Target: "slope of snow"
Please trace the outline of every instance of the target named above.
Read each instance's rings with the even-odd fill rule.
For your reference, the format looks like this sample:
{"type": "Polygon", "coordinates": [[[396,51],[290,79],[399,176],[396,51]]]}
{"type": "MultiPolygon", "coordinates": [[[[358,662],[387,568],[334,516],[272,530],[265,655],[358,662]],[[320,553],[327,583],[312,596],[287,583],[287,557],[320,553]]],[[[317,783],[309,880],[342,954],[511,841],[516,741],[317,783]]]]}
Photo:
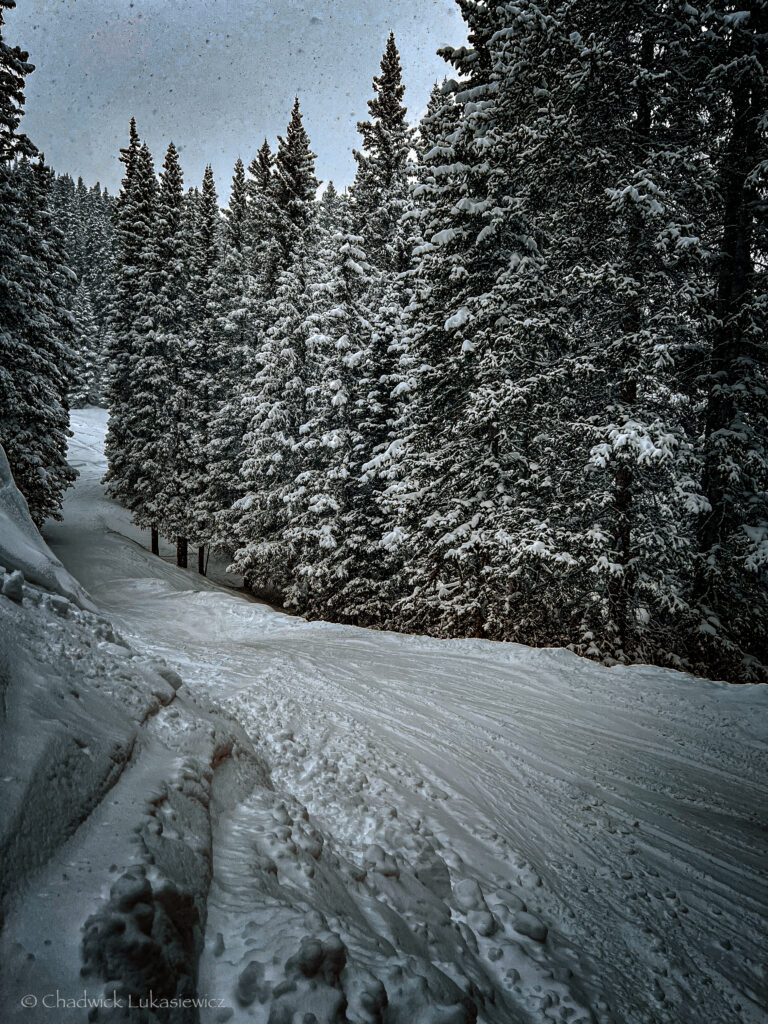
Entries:
{"type": "MultiPolygon", "coordinates": [[[[446,641],[375,632],[293,618],[150,555],[125,512],[102,496],[104,413],[83,409],[73,414],[71,457],[82,474],[48,542],[118,630],[128,654],[97,642],[71,663],[121,656],[149,689],[165,658],[185,680],[149,713],[125,712],[120,692],[105,694],[113,709],[88,704],[78,726],[89,749],[134,731],[131,753],[107,797],[90,781],[95,806],[67,841],[47,853],[12,900],[0,951],[0,970],[13,1020],[34,1020],[17,1009],[19,994],[53,986],[77,995],[83,966],[90,990],[140,991],[158,985],[205,999],[200,1020],[428,1023],[590,1021],[624,1024],[757,1024],[766,1009],[766,977],[760,949],[767,929],[768,688],[709,682],[657,668],[604,669],[568,653],[472,640],[446,641]],[[54,949],[46,912],[64,939],[54,949]]],[[[80,638],[60,643],[75,651],[104,620],[79,612],[64,624],[80,638]]],[[[46,612],[0,600],[23,625],[46,612]]],[[[55,683],[43,680],[24,714],[48,700],[55,683]]],[[[159,1019],[194,1020],[198,1011],[176,1010],[159,1019]]],[[[101,675],[95,662],[91,682],[116,675],[113,661],[101,675]]],[[[66,715],[53,729],[73,730],[66,715]]]]}
{"type": "Polygon", "coordinates": [[[30,518],[27,503],[15,485],[5,452],[0,445],[0,566],[7,569],[21,571],[26,579],[71,600],[80,607],[93,610],[93,606],[80,585],[64,568],[43,541],[30,518]]]}

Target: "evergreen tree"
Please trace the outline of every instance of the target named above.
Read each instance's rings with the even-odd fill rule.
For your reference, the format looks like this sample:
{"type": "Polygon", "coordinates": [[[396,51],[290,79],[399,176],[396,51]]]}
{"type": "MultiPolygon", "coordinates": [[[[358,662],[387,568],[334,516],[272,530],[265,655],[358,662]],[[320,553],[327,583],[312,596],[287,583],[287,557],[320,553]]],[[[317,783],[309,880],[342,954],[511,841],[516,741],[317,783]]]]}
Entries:
{"type": "Polygon", "coordinates": [[[245,244],[245,228],[247,217],[247,184],[245,174],[245,169],[242,159],[238,157],[235,164],[228,208],[224,212],[228,230],[228,240],[233,249],[237,251],[242,251],[245,244]]]}
{"type": "Polygon", "coordinates": [[[273,293],[281,262],[280,248],[276,228],[279,217],[279,210],[275,200],[273,186],[273,174],[274,160],[266,138],[257,155],[251,162],[248,169],[251,178],[246,183],[247,206],[244,228],[250,273],[260,296],[265,298],[273,293]]]}
{"type": "Polygon", "coordinates": [[[40,158],[35,164],[25,159],[13,168],[3,165],[0,169],[0,191],[3,197],[3,217],[0,232],[3,272],[0,288],[1,327],[0,332],[0,441],[5,449],[16,482],[28,502],[31,516],[38,526],[49,516],[59,518],[64,491],[77,476],[66,460],[69,431],[68,396],[73,382],[73,324],[70,312],[75,279],[67,260],[62,234],[54,224],[50,201],[53,173],[40,158]]]}
{"type": "Polygon", "coordinates": [[[260,338],[256,375],[243,399],[250,418],[245,444],[246,454],[242,468],[244,495],[236,502],[229,520],[236,548],[234,566],[256,591],[282,597],[291,581],[292,557],[285,538],[287,512],[283,499],[301,469],[294,456],[294,446],[307,411],[308,361],[308,339],[312,330],[310,284],[317,183],[314,172],[314,156],[303,124],[297,97],[285,137],[280,139],[274,167],[268,183],[275,216],[275,233],[281,270],[274,295],[268,296],[262,309],[265,332],[260,338]]]}
{"type": "Polygon", "coordinates": [[[404,89],[395,38],[390,34],[381,65],[381,74],[374,78],[374,98],[368,103],[371,119],[358,125],[365,149],[355,154],[358,168],[338,239],[331,239],[326,256],[325,298],[332,297],[330,308],[316,312],[322,325],[317,336],[326,339],[326,363],[314,395],[317,406],[311,426],[304,429],[302,445],[312,442],[321,458],[321,467],[303,474],[293,513],[306,539],[316,534],[322,541],[305,548],[300,584],[306,591],[304,610],[356,622],[378,622],[387,607],[387,567],[379,546],[384,520],[379,504],[381,485],[374,457],[389,447],[397,403],[394,393],[402,301],[399,292],[399,276],[408,266],[407,250],[402,244],[400,220],[407,205],[410,135],[402,102],[404,89]]]}
{"type": "Polygon", "coordinates": [[[158,283],[155,311],[157,342],[163,354],[165,365],[165,378],[163,383],[165,398],[164,432],[158,434],[159,460],[161,467],[161,484],[157,502],[157,522],[159,531],[168,538],[184,537],[188,529],[188,497],[191,491],[192,469],[190,454],[191,415],[187,413],[192,406],[189,384],[187,345],[188,236],[186,231],[183,177],[177,149],[172,141],[168,147],[160,177],[157,208],[155,254],[158,283]]]}
{"type": "Polygon", "coordinates": [[[304,127],[298,96],[294,103],[285,138],[280,138],[269,188],[279,213],[273,228],[280,247],[283,268],[289,265],[295,246],[303,244],[303,234],[311,224],[314,213],[314,200],[319,185],[314,173],[315,154],[311,151],[309,138],[304,127]]]}
{"type": "Polygon", "coordinates": [[[276,293],[266,306],[270,324],[259,357],[260,368],[250,387],[252,398],[248,404],[253,410],[245,440],[246,455],[241,469],[245,492],[233,508],[232,527],[238,547],[233,565],[254,592],[281,601],[294,580],[295,555],[287,536],[291,523],[286,499],[302,469],[298,444],[307,413],[307,394],[309,383],[309,341],[313,331],[312,307],[309,279],[311,263],[308,240],[295,245],[291,264],[280,276],[276,293]]]}
{"type": "Polygon", "coordinates": [[[234,549],[231,535],[232,507],[244,490],[240,472],[245,456],[245,442],[250,416],[244,397],[256,371],[257,326],[262,308],[249,267],[246,190],[243,164],[238,159],[234,172],[229,207],[226,212],[227,229],[222,240],[222,252],[213,282],[211,315],[214,319],[217,373],[213,385],[213,404],[207,448],[208,471],[201,503],[207,532],[206,539],[231,554],[234,549]]]}
{"type": "MultiPolygon", "coordinates": [[[[360,342],[371,333],[366,302],[368,281],[372,270],[361,247],[362,239],[351,232],[351,216],[347,210],[341,214],[340,230],[322,235],[315,249],[307,289],[311,302],[303,379],[306,399],[291,454],[297,471],[293,483],[286,486],[282,499],[289,517],[284,534],[291,547],[292,584],[286,592],[287,601],[309,615],[357,622],[363,613],[360,595],[367,582],[359,568],[372,545],[358,525],[371,494],[361,481],[360,469],[365,450],[360,431],[360,366],[366,354],[360,342]]],[[[326,219],[335,215],[326,207],[326,219]]]]}
{"type": "MultiPolygon", "coordinates": [[[[426,125],[432,145],[422,157],[418,195],[423,243],[418,246],[410,334],[414,367],[405,420],[408,441],[397,489],[400,510],[386,540],[389,545],[406,541],[400,552],[404,565],[400,589],[411,594],[399,604],[398,621],[412,628],[471,635],[483,631],[487,602],[493,600],[485,570],[497,549],[492,512],[506,502],[507,482],[500,449],[498,404],[513,370],[508,361],[510,350],[506,325],[496,324],[501,312],[489,299],[497,278],[520,260],[521,239],[532,235],[512,209],[494,208],[487,196],[494,169],[486,153],[478,159],[486,127],[479,114],[492,103],[490,39],[503,24],[501,12],[480,3],[462,4],[470,46],[443,52],[462,75],[461,85],[446,82],[441,103],[434,105],[426,125]]],[[[518,280],[532,302],[537,289],[534,253],[521,265],[518,280]]],[[[511,438],[509,459],[514,460],[514,442],[511,438]]]]}
{"type": "Polygon", "coordinates": [[[135,222],[137,199],[138,163],[141,145],[134,118],[130,119],[128,146],[120,150],[120,159],[125,168],[121,190],[116,199],[114,214],[116,264],[114,296],[109,318],[110,330],[106,370],[105,391],[110,414],[105,442],[108,469],[105,479],[110,494],[118,500],[128,502],[130,498],[129,476],[131,472],[129,447],[132,439],[129,430],[131,391],[131,369],[133,358],[133,329],[139,314],[141,278],[150,225],[142,221],[135,222]]]}
{"type": "Polygon", "coordinates": [[[52,174],[41,159],[35,166],[28,161],[35,151],[30,141],[18,131],[23,111],[25,78],[33,69],[26,52],[8,45],[3,38],[4,14],[16,5],[8,0],[0,0],[0,441],[6,452],[17,484],[26,498],[34,521],[39,525],[49,516],[58,517],[65,488],[74,480],[75,472],[66,462],[68,427],[67,395],[71,385],[72,359],[72,324],[69,310],[74,279],[65,253],[63,236],[54,223],[52,201],[52,174]]]}
{"type": "Polygon", "coordinates": [[[35,69],[29,61],[29,54],[17,46],[10,46],[3,38],[2,32],[6,11],[15,9],[15,0],[0,0],[0,164],[5,165],[10,163],[14,158],[35,155],[35,148],[27,137],[18,131],[24,111],[25,98],[24,91],[26,77],[35,69]]]}
{"type": "Polygon", "coordinates": [[[706,397],[704,424],[702,491],[704,498],[698,524],[698,557],[693,599],[698,613],[693,653],[708,672],[730,678],[765,678],[768,655],[768,416],[765,397],[768,387],[766,272],[768,180],[766,176],[768,81],[768,3],[758,0],[741,6],[738,12],[708,8],[694,22],[700,106],[710,113],[709,140],[717,171],[715,212],[712,316],[708,322],[708,362],[702,384],[706,397]]]}
{"type": "Polygon", "coordinates": [[[72,308],[72,314],[74,322],[74,356],[72,374],[72,387],[69,399],[72,408],[79,408],[89,405],[98,405],[101,400],[100,386],[102,366],[102,359],[99,332],[87,286],[82,281],[77,287],[72,308]]]}
{"type": "Polygon", "coordinates": [[[127,443],[123,453],[127,471],[119,483],[123,503],[132,510],[134,521],[142,527],[155,526],[162,503],[163,467],[159,440],[167,431],[167,378],[164,351],[156,333],[156,300],[159,284],[156,244],[156,226],[158,195],[158,183],[151,155],[147,145],[142,143],[137,156],[132,202],[126,212],[130,212],[132,231],[140,243],[130,277],[132,321],[124,341],[129,353],[127,402],[123,412],[127,443]]]}
{"type": "Polygon", "coordinates": [[[217,272],[221,246],[221,218],[212,169],[209,164],[205,170],[197,209],[189,261],[190,277],[188,288],[188,346],[189,440],[192,468],[189,515],[189,534],[203,546],[213,534],[213,524],[209,508],[204,497],[209,486],[208,450],[223,368],[219,358],[218,319],[221,313],[220,296],[217,289],[217,272]]]}

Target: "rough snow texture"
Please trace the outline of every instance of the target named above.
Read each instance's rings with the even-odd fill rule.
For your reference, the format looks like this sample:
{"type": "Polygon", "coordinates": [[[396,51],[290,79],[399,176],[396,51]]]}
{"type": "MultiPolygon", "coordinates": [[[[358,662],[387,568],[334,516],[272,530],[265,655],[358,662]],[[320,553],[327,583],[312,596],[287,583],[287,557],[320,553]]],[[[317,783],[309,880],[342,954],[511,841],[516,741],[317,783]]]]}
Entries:
{"type": "MultiPolygon", "coordinates": [[[[103,412],[77,412],[71,454],[82,474],[50,541],[115,625],[25,585],[22,604],[0,596],[5,692],[0,771],[4,780],[6,924],[0,943],[3,1021],[45,1020],[19,1007],[21,995],[56,991],[69,995],[182,998],[195,992],[208,1006],[131,1014],[129,1019],[208,1022],[442,1024],[568,1021],[625,1024],[758,1024],[767,999],[760,944],[767,927],[766,836],[759,817],[766,800],[766,688],[711,683],[656,668],[605,669],[568,653],[474,640],[446,641],[374,632],[288,617],[150,556],[124,512],[101,495],[103,412]]],[[[62,1009],[56,1021],[84,1021],[85,1011],[62,1009]]],[[[111,1020],[115,1012],[100,1008],[93,1020],[111,1020]]]]}

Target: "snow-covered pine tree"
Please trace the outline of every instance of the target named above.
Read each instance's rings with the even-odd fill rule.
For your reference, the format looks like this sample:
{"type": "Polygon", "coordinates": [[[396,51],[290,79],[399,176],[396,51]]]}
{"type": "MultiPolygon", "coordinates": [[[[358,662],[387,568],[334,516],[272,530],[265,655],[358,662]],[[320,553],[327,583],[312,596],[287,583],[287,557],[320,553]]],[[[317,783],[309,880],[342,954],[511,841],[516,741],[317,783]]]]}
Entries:
{"type": "Polygon", "coordinates": [[[765,114],[768,103],[768,4],[763,0],[748,3],[710,6],[700,13],[703,24],[695,24],[697,89],[702,112],[707,112],[708,141],[717,172],[717,189],[712,206],[714,215],[712,316],[707,325],[708,359],[702,385],[706,396],[702,450],[704,502],[698,525],[698,557],[693,599],[698,615],[692,638],[693,656],[706,673],[731,679],[767,679],[768,652],[768,376],[768,231],[765,224],[768,207],[768,139],[765,114]]]}
{"type": "Polygon", "coordinates": [[[355,155],[358,166],[340,236],[327,250],[327,296],[333,298],[329,309],[317,311],[321,322],[317,336],[326,338],[327,363],[314,397],[317,405],[308,437],[315,433],[323,469],[307,475],[306,485],[293,516],[308,524],[321,509],[322,541],[312,549],[313,566],[305,560],[302,583],[309,581],[307,612],[352,622],[378,622],[390,604],[386,586],[391,573],[379,543],[385,521],[378,501],[382,485],[376,458],[390,446],[392,425],[397,417],[395,391],[401,311],[400,276],[408,266],[409,258],[399,225],[408,201],[410,130],[407,124],[400,60],[393,33],[389,35],[379,73],[373,80],[374,96],[368,103],[370,119],[357,125],[364,145],[355,155]],[[300,512],[301,501],[308,502],[305,515],[300,512]]]}
{"type": "Polygon", "coordinates": [[[63,236],[54,223],[51,197],[52,174],[41,159],[34,166],[29,159],[36,150],[19,128],[23,110],[25,77],[33,70],[27,53],[3,40],[4,13],[16,5],[8,0],[0,0],[0,441],[6,452],[17,484],[26,497],[34,521],[39,525],[49,516],[58,517],[64,491],[76,475],[66,461],[68,429],[67,393],[71,384],[72,326],[68,310],[74,280],[64,251],[63,236]]]}
{"type": "Polygon", "coordinates": [[[155,251],[156,260],[157,292],[155,307],[155,328],[158,344],[164,356],[167,394],[165,399],[164,422],[167,430],[158,439],[158,459],[161,465],[161,484],[157,500],[157,524],[159,533],[170,539],[185,538],[188,530],[188,498],[191,486],[192,470],[190,455],[190,439],[191,417],[186,414],[191,404],[188,388],[187,334],[188,233],[185,229],[185,202],[182,172],[176,147],[172,141],[168,147],[161,172],[157,203],[155,251]]]}
{"type": "Polygon", "coordinates": [[[106,350],[105,393],[110,414],[105,442],[108,469],[104,479],[110,494],[118,500],[127,503],[130,497],[130,444],[129,421],[131,397],[131,369],[133,357],[133,329],[139,315],[139,304],[145,251],[148,243],[150,224],[139,220],[134,228],[135,217],[138,161],[141,144],[135,120],[131,117],[128,145],[120,151],[120,159],[125,168],[121,189],[116,199],[114,213],[115,267],[115,287],[109,318],[110,331],[106,350]]]}
{"type": "Polygon", "coordinates": [[[362,239],[353,233],[350,210],[333,211],[333,194],[322,216],[331,229],[319,234],[307,287],[311,304],[305,362],[306,402],[292,454],[297,470],[293,487],[287,486],[283,499],[287,513],[286,537],[292,552],[292,576],[285,600],[308,615],[355,623],[361,619],[359,595],[369,577],[360,570],[371,543],[358,524],[369,510],[370,491],[361,480],[361,466],[365,450],[360,432],[361,379],[360,366],[366,355],[364,343],[369,336],[368,284],[373,271],[361,246],[362,239]],[[338,217],[340,230],[333,230],[338,217]]]}
{"type": "MultiPolygon", "coordinates": [[[[109,333],[109,312],[112,299],[112,285],[114,274],[114,261],[112,251],[112,200],[101,188],[98,183],[88,190],[79,178],[77,185],[67,174],[56,177],[53,188],[53,206],[56,225],[64,232],[65,246],[70,264],[77,275],[79,283],[88,289],[87,304],[90,308],[89,316],[93,318],[93,325],[89,320],[83,326],[83,331],[87,336],[95,326],[101,348],[104,337],[109,333]]],[[[101,390],[101,381],[94,377],[88,386],[94,396],[101,390]]],[[[74,317],[87,308],[81,300],[72,309],[74,317]]],[[[101,360],[96,372],[101,375],[101,360]]]]}
{"type": "Polygon", "coordinates": [[[283,496],[291,489],[300,470],[293,451],[306,415],[308,376],[308,338],[312,332],[310,278],[318,182],[314,173],[314,158],[296,98],[285,137],[281,137],[269,186],[275,210],[274,228],[281,270],[274,295],[268,297],[263,307],[263,322],[267,328],[260,341],[256,375],[243,399],[250,415],[242,473],[245,492],[232,509],[231,527],[237,548],[233,565],[255,591],[281,600],[292,578],[293,558],[285,539],[287,513],[283,496]]]}
{"type": "Polygon", "coordinates": [[[407,109],[402,102],[405,92],[399,55],[394,35],[390,32],[380,66],[380,74],[373,79],[374,97],[368,101],[369,120],[358,123],[357,129],[362,139],[362,149],[354,153],[357,166],[356,176],[349,193],[354,229],[360,233],[372,264],[386,274],[402,270],[409,262],[410,254],[401,250],[400,220],[407,206],[409,181],[409,154],[413,139],[407,120],[407,109]]]}
{"type": "Polygon", "coordinates": [[[317,226],[319,231],[327,236],[332,235],[340,230],[344,213],[348,207],[347,197],[340,195],[333,181],[329,181],[321,196],[317,211],[317,226]]]}
{"type": "Polygon", "coordinates": [[[402,221],[409,207],[410,152],[413,141],[407,118],[399,56],[393,33],[389,33],[379,73],[373,80],[374,96],[368,103],[369,119],[356,125],[362,139],[361,151],[354,154],[358,169],[349,192],[350,228],[342,247],[342,265],[337,276],[347,313],[347,360],[354,359],[354,371],[347,383],[350,404],[346,414],[354,425],[354,437],[342,463],[345,477],[334,534],[345,539],[336,549],[327,548],[325,578],[334,581],[334,614],[356,623],[379,623],[391,605],[392,574],[388,550],[379,546],[385,531],[386,514],[381,506],[381,494],[387,482],[386,459],[393,440],[393,425],[399,417],[398,366],[402,354],[403,310],[409,300],[406,274],[411,262],[411,233],[402,221]]]}
{"type": "Polygon", "coordinates": [[[131,279],[131,307],[134,317],[126,340],[130,353],[127,403],[123,416],[128,440],[125,456],[127,472],[121,482],[123,503],[132,510],[134,521],[143,528],[156,527],[163,505],[164,471],[161,440],[169,430],[168,391],[165,351],[156,330],[157,301],[160,279],[157,252],[158,183],[151,154],[146,144],[142,144],[137,155],[135,183],[131,208],[133,233],[140,239],[141,246],[131,279]]]}
{"type": "Polygon", "coordinates": [[[54,224],[50,200],[54,174],[41,157],[34,163],[24,159],[13,173],[21,232],[13,259],[4,260],[6,286],[11,285],[14,300],[5,304],[9,319],[3,321],[4,330],[13,332],[13,343],[4,348],[11,388],[4,410],[7,421],[2,430],[2,438],[17,484],[27,499],[33,520],[40,525],[46,517],[59,518],[64,492],[78,474],[66,461],[69,432],[69,395],[72,385],[73,363],[73,324],[70,311],[76,278],[67,261],[62,232],[54,224]]]}
{"type": "Polygon", "coordinates": [[[269,188],[278,211],[273,230],[280,247],[283,269],[289,265],[295,248],[303,244],[305,231],[311,226],[316,212],[314,201],[319,183],[314,175],[315,155],[311,150],[310,141],[304,126],[298,97],[296,97],[284,138],[278,137],[278,147],[269,188]]]}
{"type": "Polygon", "coordinates": [[[255,158],[251,162],[248,169],[250,177],[246,182],[247,206],[244,228],[250,271],[258,295],[264,299],[273,294],[277,276],[281,267],[280,248],[275,226],[279,217],[279,211],[274,194],[274,160],[268,141],[265,139],[255,158]]]}
{"type": "Polygon", "coordinates": [[[680,376],[694,351],[701,318],[703,253],[690,227],[694,206],[705,201],[706,168],[684,130],[687,117],[679,57],[684,48],[667,20],[669,5],[620,3],[598,4],[571,4],[564,19],[554,4],[509,8],[509,27],[493,46],[502,124],[535,144],[515,148],[518,207],[540,212],[542,271],[551,298],[548,306],[539,301],[529,324],[518,325],[518,339],[529,341],[542,326],[541,344],[528,351],[532,368],[522,380],[519,426],[528,422],[525,450],[530,472],[518,481],[518,494],[504,523],[506,555],[496,574],[515,583],[510,596],[512,635],[531,643],[570,643],[583,652],[607,658],[661,660],[678,656],[691,507],[696,500],[690,433],[692,409],[680,376]]]}
{"type": "Polygon", "coordinates": [[[211,438],[211,428],[224,369],[220,362],[219,319],[222,312],[221,295],[218,288],[217,271],[221,249],[222,220],[211,166],[207,164],[203,177],[189,257],[190,276],[188,287],[188,410],[190,458],[192,468],[189,499],[189,534],[198,544],[198,570],[204,571],[204,546],[213,534],[213,522],[205,495],[210,485],[208,449],[211,438]]]}
{"type": "Polygon", "coordinates": [[[515,209],[512,194],[504,202],[505,177],[498,165],[504,146],[493,147],[493,125],[482,116],[493,108],[496,89],[489,46],[495,32],[504,28],[503,11],[495,5],[467,2],[460,5],[468,27],[468,46],[443,52],[461,74],[461,83],[449,82],[443,87],[443,102],[431,109],[427,131],[432,147],[423,156],[416,189],[423,242],[416,250],[415,292],[410,312],[413,368],[407,413],[408,438],[398,486],[389,490],[400,510],[385,542],[398,547],[404,565],[400,588],[410,595],[398,604],[396,623],[407,628],[463,635],[484,632],[490,606],[499,599],[490,586],[488,569],[498,549],[498,511],[509,499],[509,474],[519,456],[514,424],[501,418],[515,355],[509,329],[510,309],[499,309],[498,282],[517,265],[519,293],[512,300],[533,303],[538,289],[537,246],[527,222],[515,209]],[[491,200],[491,188],[502,195],[491,200]]]}
{"type": "Polygon", "coordinates": [[[246,456],[241,469],[245,493],[234,505],[232,521],[238,546],[233,565],[254,592],[275,600],[283,600],[294,578],[295,556],[288,534],[291,524],[287,498],[293,493],[296,479],[302,472],[299,442],[307,414],[307,393],[310,383],[309,342],[314,330],[310,276],[312,267],[311,238],[296,239],[290,266],[280,274],[276,294],[266,305],[269,324],[259,357],[260,369],[250,386],[252,415],[245,439],[246,456]]]}
{"type": "Polygon", "coordinates": [[[227,227],[226,240],[235,251],[242,252],[245,246],[245,242],[248,206],[248,192],[245,168],[242,159],[238,156],[234,169],[228,207],[223,211],[227,227]]]}
{"type": "Polygon", "coordinates": [[[24,88],[27,75],[33,71],[34,67],[29,61],[29,54],[17,46],[10,46],[3,37],[6,11],[15,9],[16,5],[15,0],[0,0],[0,163],[4,165],[19,157],[30,157],[37,151],[26,135],[19,131],[25,100],[24,88]]]}
{"type": "Polygon", "coordinates": [[[103,335],[109,330],[109,311],[112,299],[114,275],[113,230],[112,222],[113,210],[113,200],[97,183],[86,191],[81,200],[82,260],[82,266],[77,269],[79,279],[87,285],[97,325],[103,335]]]}
{"type": "Polygon", "coordinates": [[[100,386],[102,371],[102,356],[99,331],[87,285],[81,281],[76,289],[71,312],[74,323],[72,386],[69,398],[70,408],[81,408],[88,405],[98,405],[101,400],[100,386]]]}
{"type": "Polygon", "coordinates": [[[206,540],[231,555],[234,551],[231,534],[232,507],[244,490],[240,471],[245,457],[245,438],[249,421],[249,410],[243,400],[256,372],[256,353],[258,330],[263,302],[250,269],[250,251],[248,245],[248,220],[247,191],[243,164],[238,158],[233,177],[229,205],[225,211],[226,229],[222,234],[220,258],[212,285],[212,314],[215,318],[216,364],[218,368],[213,384],[213,404],[207,448],[208,474],[200,502],[207,532],[206,540]]]}

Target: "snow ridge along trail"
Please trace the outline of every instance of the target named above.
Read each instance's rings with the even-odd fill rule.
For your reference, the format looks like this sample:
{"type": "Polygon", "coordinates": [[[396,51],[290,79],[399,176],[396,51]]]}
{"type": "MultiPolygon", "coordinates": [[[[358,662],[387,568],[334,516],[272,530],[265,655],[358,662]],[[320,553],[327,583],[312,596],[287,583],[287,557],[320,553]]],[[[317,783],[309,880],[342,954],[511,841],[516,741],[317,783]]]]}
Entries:
{"type": "MultiPolygon", "coordinates": [[[[292,618],[151,555],[126,513],[102,495],[104,412],[92,409],[74,412],[70,457],[81,475],[64,508],[64,520],[45,531],[53,551],[137,652],[166,659],[185,679],[177,700],[158,717],[158,731],[187,728],[172,768],[201,790],[210,813],[210,876],[196,991],[225,1008],[203,1008],[201,1021],[429,1024],[598,1021],[619,1024],[758,1024],[766,1010],[766,976],[761,947],[768,932],[767,757],[768,688],[712,683],[656,668],[604,669],[560,650],[537,650],[476,640],[446,641],[376,632],[292,618]],[[189,769],[210,736],[195,741],[194,708],[238,722],[252,748],[242,764],[230,759],[212,774],[189,769]]],[[[178,808],[158,815],[157,832],[191,827],[178,808]]],[[[134,779],[143,786],[153,758],[166,758],[151,744],[134,779]]],[[[78,990],[75,977],[57,980],[58,988],[78,990]]],[[[135,800],[162,799],[136,790],[135,800]]]]}

